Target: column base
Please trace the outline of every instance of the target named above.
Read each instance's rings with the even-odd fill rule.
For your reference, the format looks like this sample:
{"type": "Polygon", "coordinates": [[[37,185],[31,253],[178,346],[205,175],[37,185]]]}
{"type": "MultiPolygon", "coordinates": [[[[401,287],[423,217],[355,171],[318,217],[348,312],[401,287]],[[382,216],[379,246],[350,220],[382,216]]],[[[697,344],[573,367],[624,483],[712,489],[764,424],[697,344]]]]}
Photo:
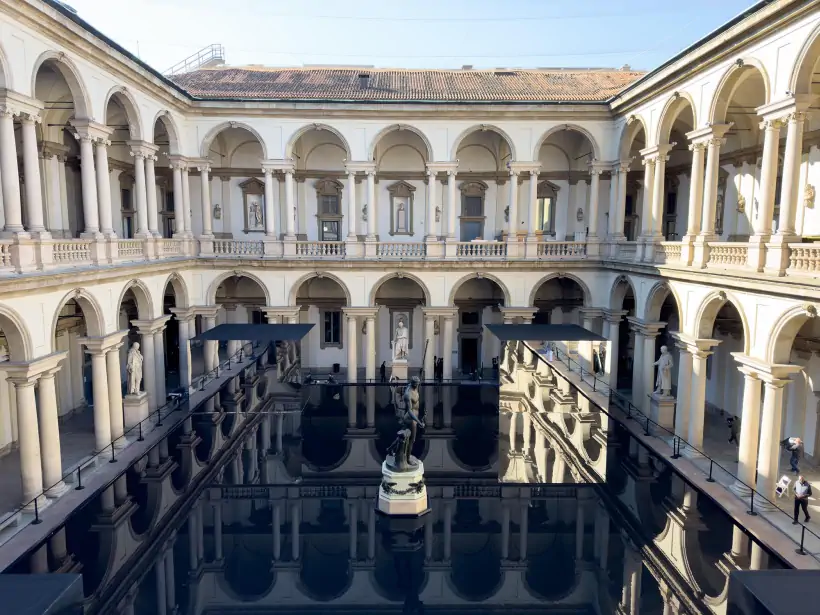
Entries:
{"type": "MultiPolygon", "coordinates": [[[[48,507],[50,503],[48,499],[45,496],[41,495],[36,498],[37,503],[36,506],[37,512],[42,513],[43,510],[48,507]]],[[[35,511],[35,503],[34,498],[33,500],[23,505],[21,509],[24,512],[33,514],[35,511]]]]}
{"type": "Polygon", "coordinates": [[[784,276],[790,264],[790,248],[789,244],[800,242],[801,238],[793,234],[778,234],[771,237],[771,241],[766,246],[764,273],[777,276],[784,276]]]}
{"type": "Polygon", "coordinates": [[[79,237],[82,239],[100,240],[104,238],[103,234],[97,229],[93,229],[91,230],[82,232],[79,237]]]}
{"type": "Polygon", "coordinates": [[[739,481],[735,481],[730,487],[729,485],[729,490],[739,497],[743,499],[750,498],[752,490],[747,486],[739,481]]]}
{"type": "Polygon", "coordinates": [[[4,229],[0,231],[0,237],[5,239],[17,237],[30,238],[30,234],[26,231],[22,225],[14,226],[6,225],[4,229]]]}
{"type": "Polygon", "coordinates": [[[770,235],[756,235],[749,238],[749,243],[747,251],[747,266],[754,271],[763,271],[766,260],[766,243],[770,240],[770,235]]]}
{"type": "Polygon", "coordinates": [[[58,498],[71,489],[62,479],[59,482],[50,488],[45,491],[46,497],[50,499],[54,499],[58,498]]]}

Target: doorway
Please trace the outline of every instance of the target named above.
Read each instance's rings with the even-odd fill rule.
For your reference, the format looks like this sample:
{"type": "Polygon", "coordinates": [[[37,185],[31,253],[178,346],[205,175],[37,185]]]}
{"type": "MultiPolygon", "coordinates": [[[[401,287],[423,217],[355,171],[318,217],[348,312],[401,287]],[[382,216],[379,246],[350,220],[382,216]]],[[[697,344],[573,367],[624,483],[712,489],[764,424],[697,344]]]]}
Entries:
{"type": "Polygon", "coordinates": [[[459,355],[461,360],[461,371],[466,374],[472,373],[478,369],[479,365],[479,337],[462,337],[461,342],[459,355]]]}

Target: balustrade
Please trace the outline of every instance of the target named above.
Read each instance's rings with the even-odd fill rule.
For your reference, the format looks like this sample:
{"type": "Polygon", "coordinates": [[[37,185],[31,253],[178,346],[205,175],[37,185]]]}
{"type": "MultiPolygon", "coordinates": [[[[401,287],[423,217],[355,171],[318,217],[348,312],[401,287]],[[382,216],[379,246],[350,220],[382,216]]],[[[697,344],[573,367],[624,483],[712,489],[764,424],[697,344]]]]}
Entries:
{"type": "Polygon", "coordinates": [[[424,258],[426,254],[425,244],[420,242],[379,242],[377,246],[377,256],[383,258],[424,258]]]}
{"type": "Polygon", "coordinates": [[[11,251],[11,240],[4,240],[0,242],[0,270],[13,270],[12,258],[11,251]]]}
{"type": "Polygon", "coordinates": [[[637,242],[631,241],[621,242],[615,244],[617,252],[614,256],[617,260],[624,260],[633,261],[636,255],[637,249],[637,242]]]}
{"type": "Polygon", "coordinates": [[[137,239],[121,239],[117,241],[117,255],[119,260],[142,260],[144,256],[143,240],[137,239]]]}
{"type": "Polygon", "coordinates": [[[820,244],[789,244],[790,253],[789,260],[789,272],[812,273],[817,273],[820,269],[820,244]]]}
{"type": "Polygon", "coordinates": [[[475,258],[502,258],[507,256],[507,242],[458,242],[456,254],[458,257],[475,258]]]}
{"type": "Polygon", "coordinates": [[[345,242],[316,241],[296,241],[296,256],[319,257],[343,257],[345,254],[345,242]]]}
{"type": "Polygon", "coordinates": [[[717,242],[708,244],[709,256],[707,264],[707,268],[745,267],[747,262],[748,243],[743,242],[717,242]]]}
{"type": "Polygon", "coordinates": [[[160,258],[164,256],[176,256],[182,254],[182,242],[177,239],[159,239],[157,242],[157,252],[160,258]]]}
{"type": "Polygon", "coordinates": [[[679,242],[661,242],[659,245],[659,249],[656,250],[655,262],[659,264],[676,264],[680,262],[682,254],[682,244],[679,242]]]}
{"type": "Polygon", "coordinates": [[[262,256],[264,251],[263,242],[259,241],[227,240],[213,240],[213,253],[217,256],[241,257],[248,256],[262,256]]]}
{"type": "Polygon", "coordinates": [[[542,259],[586,258],[586,242],[580,241],[574,241],[572,242],[542,242],[537,245],[537,257],[542,259]]]}
{"type": "Polygon", "coordinates": [[[53,259],[55,264],[73,264],[90,263],[92,260],[92,240],[78,239],[71,239],[69,240],[55,240],[52,247],[53,253],[53,259]]]}

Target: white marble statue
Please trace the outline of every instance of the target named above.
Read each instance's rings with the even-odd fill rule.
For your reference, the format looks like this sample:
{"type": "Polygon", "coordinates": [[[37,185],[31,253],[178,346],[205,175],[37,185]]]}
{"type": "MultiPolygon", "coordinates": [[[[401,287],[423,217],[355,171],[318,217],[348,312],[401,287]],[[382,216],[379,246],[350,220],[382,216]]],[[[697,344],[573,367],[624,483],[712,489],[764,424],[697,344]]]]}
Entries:
{"type": "Polygon", "coordinates": [[[140,386],[142,379],[143,361],[143,357],[139,350],[140,344],[135,342],[131,347],[128,353],[126,367],[128,377],[127,382],[128,394],[133,394],[135,395],[140,393],[140,386]]]}
{"type": "Polygon", "coordinates": [[[393,358],[406,360],[408,356],[408,337],[409,331],[407,327],[405,326],[403,318],[399,318],[395,333],[393,344],[393,358]]]}
{"type": "Polygon", "coordinates": [[[658,367],[655,392],[667,396],[671,395],[672,382],[671,378],[673,363],[672,358],[668,351],[667,346],[663,345],[660,350],[661,352],[660,358],[653,364],[658,367]]]}

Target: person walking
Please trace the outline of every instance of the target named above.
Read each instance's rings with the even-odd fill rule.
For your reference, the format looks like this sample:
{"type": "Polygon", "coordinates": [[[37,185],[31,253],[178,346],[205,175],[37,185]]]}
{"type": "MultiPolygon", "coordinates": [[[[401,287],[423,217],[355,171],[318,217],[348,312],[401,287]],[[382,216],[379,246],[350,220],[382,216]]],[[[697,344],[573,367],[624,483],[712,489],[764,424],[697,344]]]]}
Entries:
{"type": "Polygon", "coordinates": [[[799,474],[799,466],[800,450],[802,446],[802,439],[798,437],[791,437],[782,441],[781,443],[786,450],[790,452],[790,457],[789,461],[791,469],[795,474],[799,474]]]}
{"type": "Polygon", "coordinates": [[[801,474],[798,479],[793,488],[794,498],[794,505],[793,524],[797,524],[799,512],[801,508],[804,514],[804,521],[806,522],[810,521],[810,516],[808,510],[808,501],[812,494],[811,486],[801,474]]]}
{"type": "Polygon", "coordinates": [[[383,384],[387,381],[386,374],[386,361],[383,361],[383,362],[380,367],[380,379],[383,384]]]}

